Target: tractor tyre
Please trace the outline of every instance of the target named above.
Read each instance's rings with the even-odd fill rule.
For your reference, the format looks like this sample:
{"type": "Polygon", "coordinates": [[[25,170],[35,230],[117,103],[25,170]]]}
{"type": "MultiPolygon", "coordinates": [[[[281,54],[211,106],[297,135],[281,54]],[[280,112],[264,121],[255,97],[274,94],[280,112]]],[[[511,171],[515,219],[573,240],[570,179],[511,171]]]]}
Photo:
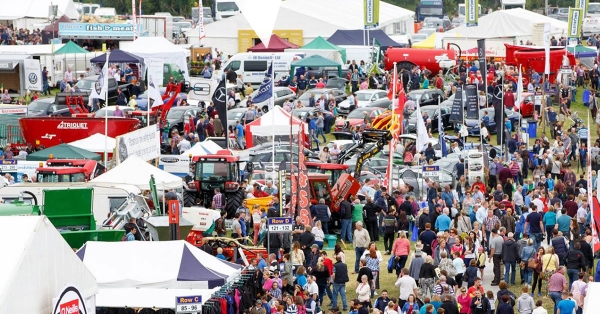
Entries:
{"type": "Polygon", "coordinates": [[[184,207],[189,207],[196,206],[196,194],[191,192],[184,191],[183,194],[183,201],[184,207]]]}
{"type": "Polygon", "coordinates": [[[235,192],[227,193],[226,194],[226,204],[225,209],[227,213],[227,218],[232,219],[230,218],[234,218],[236,212],[239,207],[240,207],[245,195],[243,191],[240,189],[235,192]]]}

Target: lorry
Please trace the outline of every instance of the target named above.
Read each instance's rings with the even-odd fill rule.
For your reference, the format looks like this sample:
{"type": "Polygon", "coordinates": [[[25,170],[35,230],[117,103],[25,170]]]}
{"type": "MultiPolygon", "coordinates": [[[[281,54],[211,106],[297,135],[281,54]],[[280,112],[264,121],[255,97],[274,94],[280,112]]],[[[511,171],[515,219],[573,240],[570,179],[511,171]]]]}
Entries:
{"type": "Polygon", "coordinates": [[[222,19],[230,17],[242,13],[234,0],[212,0],[212,10],[214,21],[218,21],[222,19]]]}
{"type": "MultiPolygon", "coordinates": [[[[212,11],[211,7],[204,7],[202,8],[203,10],[202,14],[204,25],[209,24],[214,22],[213,14],[212,11]]],[[[198,5],[195,5],[195,6],[191,8],[191,17],[192,21],[196,24],[198,24],[199,20],[199,9],[198,5]]]]}
{"type": "Polygon", "coordinates": [[[394,66],[394,62],[397,62],[397,69],[406,68],[404,69],[411,70],[413,66],[425,67],[432,72],[433,75],[437,74],[441,69],[445,71],[457,65],[458,54],[453,49],[425,49],[403,48],[388,48],[384,55],[384,69],[388,71],[393,70],[394,66]]]}
{"type": "Polygon", "coordinates": [[[527,0],[501,0],[501,6],[502,10],[507,10],[516,8],[520,8],[525,9],[526,1],[527,0]]]}
{"type": "Polygon", "coordinates": [[[169,41],[173,41],[173,24],[171,16],[149,15],[140,15],[136,17],[138,25],[140,25],[142,31],[141,36],[154,37],[162,37],[168,39],[169,41]]]}
{"type": "Polygon", "coordinates": [[[248,53],[239,53],[229,58],[223,66],[223,73],[226,73],[231,70],[235,71],[238,75],[242,74],[242,78],[245,83],[249,83],[253,86],[258,87],[262,82],[264,80],[265,74],[272,62],[275,82],[279,81],[282,77],[289,77],[292,62],[304,58],[304,53],[254,53],[250,52],[248,53]]]}
{"type": "Polygon", "coordinates": [[[36,174],[37,182],[86,182],[105,172],[105,167],[96,161],[88,159],[48,159],[45,166],[42,165],[36,169],[36,174]]]}
{"type": "Polygon", "coordinates": [[[420,0],[420,1],[415,10],[415,18],[416,22],[422,22],[427,17],[435,17],[441,19],[446,15],[443,2],[442,0],[420,0]]]}

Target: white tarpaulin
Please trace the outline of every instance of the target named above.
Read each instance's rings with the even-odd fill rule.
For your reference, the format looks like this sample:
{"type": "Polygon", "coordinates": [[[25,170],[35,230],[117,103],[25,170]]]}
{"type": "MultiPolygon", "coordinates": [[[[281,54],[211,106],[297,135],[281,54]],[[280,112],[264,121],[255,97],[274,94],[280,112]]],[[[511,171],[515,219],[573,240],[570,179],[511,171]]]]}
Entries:
{"type": "Polygon", "coordinates": [[[160,153],[160,131],[157,123],[119,136],[115,139],[116,141],[117,163],[121,163],[131,156],[136,156],[145,161],[148,161],[159,157],[160,153]]]}
{"type": "Polygon", "coordinates": [[[119,308],[146,308],[169,309],[175,309],[175,298],[183,296],[194,296],[198,295],[202,296],[202,301],[204,302],[210,299],[211,295],[219,289],[153,289],[118,288],[114,289],[100,289],[96,297],[96,307],[119,308]]]}
{"type": "Polygon", "coordinates": [[[213,289],[235,279],[240,273],[242,266],[223,261],[203,251],[184,241],[147,241],[101,242],[89,241],[76,253],[97,279],[99,289],[143,288],[194,289],[213,289]]]}
{"type": "Polygon", "coordinates": [[[176,64],[183,72],[186,81],[189,81],[189,74],[187,70],[187,63],[186,59],[189,55],[189,52],[179,46],[173,44],[173,43],[162,37],[140,37],[132,42],[123,41],[119,43],[121,50],[125,51],[146,59],[149,58],[155,59],[156,58],[162,59],[166,63],[176,64]],[[148,47],[153,47],[153,49],[148,49],[148,47]]]}
{"type": "Polygon", "coordinates": [[[182,180],[181,178],[155,167],[149,164],[135,155],[131,155],[128,159],[109,171],[91,180],[90,182],[97,183],[118,183],[135,185],[136,186],[143,190],[150,190],[149,183],[151,175],[153,175],[155,180],[157,189],[174,189],[182,187],[182,180]]]}
{"type": "Polygon", "coordinates": [[[52,313],[53,298],[57,298],[65,285],[69,284],[76,285],[86,301],[86,306],[93,305],[93,299],[98,290],[95,278],[81,261],[56,229],[45,216],[9,216],[0,218],[0,237],[3,241],[2,248],[2,257],[0,261],[0,313],[52,313]]]}
{"type": "Polygon", "coordinates": [[[95,134],[86,138],[69,143],[68,144],[72,146],[87,150],[96,153],[103,153],[107,151],[112,154],[113,149],[116,145],[116,141],[114,138],[108,137],[103,134],[95,133],[95,134]],[[104,143],[107,141],[107,144],[104,143]]]}
{"type": "Polygon", "coordinates": [[[274,106],[274,108],[256,120],[246,125],[245,130],[253,136],[272,136],[273,134],[278,135],[288,135],[291,133],[295,135],[302,131],[306,134],[308,134],[308,125],[301,120],[295,117],[292,118],[292,125],[290,128],[290,114],[284,110],[279,106],[274,106]]]}

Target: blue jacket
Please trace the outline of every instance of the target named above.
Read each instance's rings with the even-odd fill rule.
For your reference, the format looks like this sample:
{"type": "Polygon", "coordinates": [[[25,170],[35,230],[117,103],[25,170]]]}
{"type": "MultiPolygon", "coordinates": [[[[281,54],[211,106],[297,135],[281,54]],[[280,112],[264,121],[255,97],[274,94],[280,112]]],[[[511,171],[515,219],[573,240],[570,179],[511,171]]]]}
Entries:
{"type": "Polygon", "coordinates": [[[317,130],[316,122],[316,118],[312,119],[311,119],[309,123],[309,130],[317,130]]]}

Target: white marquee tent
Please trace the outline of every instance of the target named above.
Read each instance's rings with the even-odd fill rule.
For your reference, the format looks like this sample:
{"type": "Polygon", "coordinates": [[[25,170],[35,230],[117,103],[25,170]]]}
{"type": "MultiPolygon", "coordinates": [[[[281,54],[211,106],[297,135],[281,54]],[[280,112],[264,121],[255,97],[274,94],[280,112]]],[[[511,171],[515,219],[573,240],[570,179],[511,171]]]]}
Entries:
{"type": "Polygon", "coordinates": [[[135,155],[131,155],[123,162],[109,171],[91,180],[92,183],[102,183],[129,184],[134,185],[143,190],[150,190],[149,181],[152,174],[155,180],[157,189],[174,189],[182,187],[182,180],[181,178],[155,167],[135,155]]]}
{"type": "MultiPolygon", "coordinates": [[[[287,0],[281,2],[281,7],[274,26],[274,30],[303,30],[304,45],[319,36],[328,37],[340,29],[346,30],[363,29],[363,11],[364,2],[360,0],[287,0]]],[[[238,52],[238,30],[250,30],[252,29],[242,13],[205,26],[206,37],[202,41],[203,46],[216,47],[227,54],[234,54],[238,52]]],[[[378,28],[384,30],[385,34],[391,35],[402,32],[414,33],[414,12],[385,2],[380,2],[380,24],[378,28]]],[[[199,39],[198,28],[185,33],[191,44],[197,44],[199,39]]]]}
{"type": "Polygon", "coordinates": [[[130,308],[145,308],[168,309],[175,309],[175,304],[174,300],[178,297],[185,296],[192,296],[201,295],[203,301],[209,300],[211,296],[219,288],[211,289],[150,289],[146,288],[142,289],[130,288],[118,288],[114,289],[100,289],[96,297],[96,306],[110,308],[122,308],[126,306],[130,308]]]}
{"type": "Polygon", "coordinates": [[[477,27],[468,27],[465,25],[460,26],[449,31],[445,36],[450,37],[485,38],[515,37],[519,40],[524,40],[532,39],[534,23],[551,23],[551,34],[555,36],[566,35],[567,31],[567,23],[562,21],[520,8],[515,9],[495,11],[479,19],[477,27]]]}
{"type": "Polygon", "coordinates": [[[78,288],[87,306],[93,306],[93,300],[98,290],[95,278],[85,265],[81,261],[56,229],[45,216],[10,216],[0,218],[0,237],[3,241],[0,263],[0,313],[52,313],[53,298],[57,298],[65,286],[73,285],[78,288]]]}
{"type": "Polygon", "coordinates": [[[116,141],[114,138],[108,137],[103,134],[95,133],[95,134],[86,138],[69,143],[67,144],[96,153],[104,153],[106,149],[110,154],[116,145],[116,141]]]}
{"type": "Polygon", "coordinates": [[[184,76],[186,80],[189,80],[189,74],[187,70],[187,61],[186,59],[189,55],[189,51],[172,43],[163,37],[140,37],[132,42],[122,41],[120,44],[120,49],[138,56],[145,59],[152,58],[162,59],[166,63],[176,64],[181,70],[185,71],[184,76]],[[152,46],[152,50],[148,48],[152,46]]]}
{"type": "Polygon", "coordinates": [[[213,289],[221,286],[235,279],[240,273],[242,266],[223,261],[197,248],[183,240],[177,241],[147,241],[101,242],[89,241],[76,253],[97,279],[99,289],[124,289],[128,288],[151,289],[213,289]]]}

